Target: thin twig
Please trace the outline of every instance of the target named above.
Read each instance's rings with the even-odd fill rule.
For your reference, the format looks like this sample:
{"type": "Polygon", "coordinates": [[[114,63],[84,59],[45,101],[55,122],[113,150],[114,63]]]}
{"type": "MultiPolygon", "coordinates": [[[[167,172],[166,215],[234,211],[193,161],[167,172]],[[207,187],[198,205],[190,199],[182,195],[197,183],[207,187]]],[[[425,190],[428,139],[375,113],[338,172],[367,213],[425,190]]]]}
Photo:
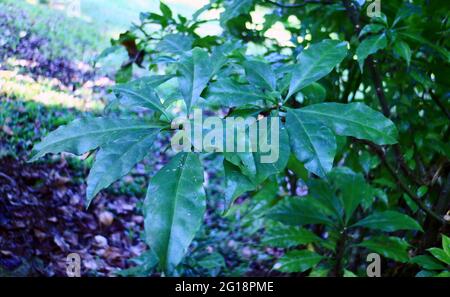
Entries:
{"type": "Polygon", "coordinates": [[[428,208],[425,204],[409,187],[401,178],[392,165],[388,161],[386,157],[385,151],[379,146],[368,141],[353,138],[354,141],[364,144],[369,146],[369,147],[380,159],[388,170],[392,176],[397,182],[397,183],[406,193],[419,207],[421,209],[431,217],[443,224],[450,224],[446,220],[432,210],[428,208]]]}

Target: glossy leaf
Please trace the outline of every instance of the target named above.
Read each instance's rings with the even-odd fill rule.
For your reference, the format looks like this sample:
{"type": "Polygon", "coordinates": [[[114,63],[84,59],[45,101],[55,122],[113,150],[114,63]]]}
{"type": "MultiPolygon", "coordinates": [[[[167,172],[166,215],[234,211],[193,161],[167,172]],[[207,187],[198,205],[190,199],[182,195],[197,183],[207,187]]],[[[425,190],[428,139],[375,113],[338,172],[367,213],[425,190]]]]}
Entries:
{"type": "Polygon", "coordinates": [[[203,168],[198,156],[193,153],[181,153],[177,155],[154,176],[150,181],[144,205],[145,225],[145,237],[148,244],[155,252],[159,259],[160,268],[168,272],[172,271],[181,261],[202,222],[206,207],[205,194],[203,187],[203,168]]]}
{"type": "Polygon", "coordinates": [[[353,226],[357,226],[364,227],[372,229],[385,231],[390,232],[401,230],[408,230],[423,231],[420,225],[413,219],[408,216],[398,212],[394,211],[386,211],[382,212],[378,212],[368,216],[361,220],[353,226]]]}
{"type": "Polygon", "coordinates": [[[191,37],[181,34],[170,34],[165,36],[164,36],[162,40],[157,44],[156,49],[161,52],[166,53],[170,53],[180,55],[182,55],[191,50],[193,42],[193,40],[191,37]]]}
{"type": "Polygon", "coordinates": [[[154,129],[137,133],[133,133],[102,146],[96,155],[95,162],[90,171],[87,181],[88,186],[86,191],[87,199],[87,204],[88,206],[97,193],[101,190],[107,187],[112,183],[126,174],[139,162],[147,155],[155,140],[160,130],[156,128],[154,129]]]}
{"type": "Polygon", "coordinates": [[[366,248],[385,257],[401,262],[406,263],[409,259],[408,250],[409,244],[405,241],[397,237],[378,236],[365,240],[357,246],[367,247],[366,248]]]}
{"type": "Polygon", "coordinates": [[[443,249],[435,248],[431,248],[427,250],[435,257],[435,258],[444,263],[448,265],[450,265],[450,255],[446,253],[443,249]]]}
{"type": "Polygon", "coordinates": [[[417,264],[425,269],[430,270],[441,270],[445,269],[445,266],[440,262],[431,256],[425,255],[421,255],[415,257],[410,260],[410,264],[411,263],[417,264]]]}
{"type": "Polygon", "coordinates": [[[149,132],[162,125],[156,124],[139,119],[120,119],[99,117],[97,118],[83,118],[75,120],[66,126],[62,126],[52,132],[33,148],[34,154],[31,161],[34,161],[48,153],[68,152],[73,154],[80,155],[96,148],[100,146],[132,133],[148,131],[149,132]]]}
{"type": "Polygon", "coordinates": [[[268,214],[268,218],[272,219],[279,222],[289,225],[298,226],[309,224],[321,224],[332,225],[335,223],[323,213],[316,203],[314,203],[314,198],[306,196],[301,198],[297,197],[290,197],[286,198],[281,202],[276,205],[268,214]]]}
{"type": "Polygon", "coordinates": [[[335,169],[330,173],[330,177],[335,185],[336,188],[340,190],[340,195],[343,203],[345,215],[345,222],[349,221],[357,207],[365,200],[373,200],[373,193],[372,188],[368,186],[362,174],[357,174],[348,168],[340,167],[335,169]]]}
{"type": "Polygon", "coordinates": [[[315,121],[319,121],[331,129],[336,135],[348,136],[352,136],[356,138],[368,140],[379,145],[393,144],[397,143],[398,132],[393,122],[385,117],[379,112],[372,109],[362,103],[351,103],[347,104],[333,103],[322,103],[308,106],[297,111],[297,115],[305,120],[310,122],[315,121]]]}
{"type": "Polygon", "coordinates": [[[373,54],[374,54],[380,50],[386,48],[387,44],[387,40],[385,32],[381,34],[368,37],[361,42],[356,51],[357,58],[360,66],[361,71],[363,71],[365,61],[367,57],[373,54]]]}
{"type": "Polygon", "coordinates": [[[329,128],[321,124],[315,119],[311,117],[303,117],[302,110],[297,110],[289,109],[287,113],[286,122],[286,127],[289,134],[290,145],[293,152],[299,161],[304,163],[305,168],[311,172],[323,178],[331,169],[336,151],[336,142],[335,137],[329,128]]]}
{"type": "Polygon", "coordinates": [[[242,173],[238,167],[229,162],[225,160],[223,164],[225,172],[225,179],[226,189],[224,198],[225,202],[225,207],[227,211],[236,198],[245,193],[251,191],[255,189],[255,185],[244,175],[242,173]]]}
{"type": "Polygon", "coordinates": [[[263,238],[262,243],[269,246],[286,248],[321,241],[321,238],[320,238],[312,232],[306,229],[293,226],[289,226],[278,224],[273,226],[272,226],[267,230],[265,235],[263,238]]]}
{"type": "Polygon", "coordinates": [[[156,76],[141,78],[125,84],[120,84],[111,89],[115,92],[120,104],[126,107],[140,107],[147,108],[166,114],[165,109],[155,89],[155,88],[169,80],[174,76],[164,75],[160,76],[156,76]]]}
{"type": "Polygon", "coordinates": [[[203,91],[206,87],[212,75],[214,70],[208,54],[205,50],[198,48],[194,48],[190,54],[183,57],[179,64],[179,71],[180,75],[178,79],[179,81],[179,87],[185,102],[189,114],[191,109],[199,99],[203,91]]]}
{"type": "Polygon", "coordinates": [[[277,262],[274,266],[274,269],[284,272],[292,273],[293,272],[303,272],[316,266],[324,257],[312,251],[306,250],[295,250],[287,253],[281,258],[277,262]]]}
{"type": "Polygon", "coordinates": [[[240,84],[230,79],[222,79],[212,84],[208,89],[208,104],[221,106],[226,107],[234,107],[247,104],[257,104],[263,101],[269,99],[261,91],[254,87],[250,85],[246,85],[240,84]]]}
{"type": "Polygon", "coordinates": [[[333,69],[336,66],[346,57],[348,51],[347,47],[347,43],[335,40],[326,40],[312,45],[301,53],[298,58],[298,63],[293,70],[288,94],[286,98],[288,98],[305,87],[329,74],[333,69]]]}
{"type": "Polygon", "coordinates": [[[411,53],[411,49],[407,43],[403,41],[400,40],[394,43],[394,52],[401,57],[406,61],[408,66],[410,65],[412,52],[411,53]]]}
{"type": "Polygon", "coordinates": [[[270,65],[264,62],[258,61],[245,61],[243,64],[245,69],[247,80],[253,85],[258,86],[264,89],[271,91],[276,91],[276,77],[270,65]]]}

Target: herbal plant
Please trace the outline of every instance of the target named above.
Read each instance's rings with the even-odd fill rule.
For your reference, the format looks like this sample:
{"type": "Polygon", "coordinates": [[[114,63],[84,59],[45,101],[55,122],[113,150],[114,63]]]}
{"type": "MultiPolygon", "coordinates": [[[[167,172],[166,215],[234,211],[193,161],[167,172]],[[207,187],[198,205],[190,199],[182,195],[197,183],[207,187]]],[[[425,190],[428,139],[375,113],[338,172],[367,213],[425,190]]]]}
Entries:
{"type": "MultiPolygon", "coordinates": [[[[245,207],[248,222],[263,221],[266,229],[262,244],[288,249],[286,254],[276,262],[274,269],[316,275],[364,275],[365,255],[370,251],[379,253],[389,265],[385,275],[417,274],[417,257],[411,257],[437,245],[441,233],[447,233],[450,183],[448,155],[449,113],[446,91],[449,59],[446,36],[448,27],[445,7],[423,1],[404,4],[402,0],[385,2],[378,17],[370,18],[365,15],[364,1],[307,1],[287,2],[244,0],[216,0],[201,9],[190,19],[174,14],[167,5],[161,3],[161,13],[141,13],[141,21],[119,37],[99,58],[124,47],[130,57],[116,74],[117,85],[112,90],[117,97],[113,103],[128,114],[136,112],[138,116],[116,116],[107,112],[104,117],[79,119],[50,133],[34,150],[33,161],[48,153],[69,152],[78,155],[95,151],[95,162],[88,177],[87,204],[103,189],[127,173],[146,155],[157,136],[175,134],[171,121],[180,113],[189,116],[197,107],[226,117],[237,116],[280,117],[279,159],[273,164],[260,163],[259,152],[238,153],[230,152],[222,153],[226,184],[224,203],[226,207],[245,207]],[[198,32],[208,21],[201,17],[221,10],[219,22],[224,33],[213,36],[202,36],[198,32]],[[148,69],[150,75],[131,81],[133,69],[148,69]],[[243,195],[250,197],[243,206],[232,205],[235,199],[243,195]]],[[[158,259],[160,271],[172,274],[182,259],[202,222],[205,208],[203,153],[192,151],[177,154],[151,179],[144,205],[146,242],[158,259]]]]}

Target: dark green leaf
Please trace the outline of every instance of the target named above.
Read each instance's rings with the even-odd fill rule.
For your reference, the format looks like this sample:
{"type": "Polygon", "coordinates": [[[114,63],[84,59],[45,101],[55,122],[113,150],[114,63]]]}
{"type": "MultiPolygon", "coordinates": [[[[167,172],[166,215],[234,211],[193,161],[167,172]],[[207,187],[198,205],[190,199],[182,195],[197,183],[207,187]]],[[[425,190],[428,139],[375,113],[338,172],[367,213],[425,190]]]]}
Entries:
{"type": "Polygon", "coordinates": [[[256,104],[268,99],[261,91],[250,85],[246,85],[240,84],[230,79],[222,79],[212,84],[208,89],[208,104],[221,106],[226,107],[234,107],[247,104],[256,104]]]}
{"type": "Polygon", "coordinates": [[[246,76],[249,82],[254,85],[270,91],[276,91],[276,77],[270,65],[264,62],[258,61],[245,61],[243,65],[244,65],[246,76]]]}
{"type": "Polygon", "coordinates": [[[394,52],[401,57],[406,61],[408,66],[410,65],[411,59],[411,54],[412,56],[411,50],[409,46],[406,42],[399,40],[394,43],[394,52]]]}
{"type": "Polygon", "coordinates": [[[321,241],[321,238],[320,238],[312,232],[306,229],[293,226],[288,226],[280,224],[275,225],[270,227],[263,238],[262,243],[269,246],[286,248],[321,241]]]}
{"type": "Polygon", "coordinates": [[[32,149],[35,153],[31,161],[34,161],[48,153],[68,152],[73,154],[80,155],[131,133],[137,133],[146,131],[150,132],[157,128],[162,126],[139,119],[119,119],[98,117],[100,118],[84,118],[75,120],[66,126],[62,126],[52,132],[32,149]]]}
{"type": "Polygon", "coordinates": [[[347,47],[347,43],[335,40],[325,40],[323,41],[312,45],[301,53],[298,58],[299,64],[294,68],[289,89],[288,98],[305,87],[329,74],[333,69],[336,66],[346,57],[348,51],[347,47]]]}
{"type": "Polygon", "coordinates": [[[155,129],[133,133],[102,146],[96,156],[94,164],[90,171],[87,181],[88,186],[86,191],[87,199],[87,204],[88,206],[97,193],[101,190],[107,187],[112,183],[126,174],[139,162],[148,154],[149,150],[152,146],[159,131],[156,127],[155,129]]]}
{"type": "Polygon", "coordinates": [[[174,76],[166,75],[158,76],[147,77],[141,78],[125,84],[120,84],[112,88],[118,98],[121,105],[128,107],[142,107],[151,109],[155,111],[158,111],[166,115],[167,119],[169,117],[166,112],[164,107],[158,95],[155,90],[155,88],[167,81],[171,79],[174,76]]]}
{"type": "Polygon", "coordinates": [[[284,272],[292,273],[293,272],[303,272],[316,266],[324,257],[312,251],[306,250],[295,250],[287,253],[281,258],[278,261],[274,266],[274,269],[284,272]]]}
{"type": "Polygon", "coordinates": [[[181,153],[177,155],[154,176],[150,181],[144,205],[145,227],[146,242],[155,252],[159,259],[160,266],[164,271],[169,272],[173,270],[181,261],[202,222],[206,206],[205,197],[205,193],[203,187],[203,168],[198,156],[193,153],[181,153]]]}
{"type": "Polygon", "coordinates": [[[431,248],[427,250],[437,259],[442,262],[448,264],[446,265],[450,265],[450,255],[446,253],[443,249],[435,248],[431,248]]]}
{"type": "Polygon", "coordinates": [[[385,211],[383,212],[379,212],[368,216],[361,220],[353,226],[357,226],[389,232],[400,230],[416,230],[423,231],[420,225],[415,220],[408,216],[398,212],[394,211],[385,211]]]}
{"type": "Polygon", "coordinates": [[[304,163],[305,168],[311,172],[323,178],[331,169],[336,151],[336,142],[335,137],[329,128],[319,123],[316,119],[309,117],[304,118],[301,110],[297,110],[289,109],[287,113],[286,122],[287,132],[288,130],[291,149],[299,161],[304,163]]]}
{"type": "Polygon", "coordinates": [[[405,241],[397,237],[377,236],[379,237],[374,237],[364,241],[357,246],[365,247],[370,250],[384,256],[384,257],[392,259],[401,262],[406,263],[409,259],[408,250],[409,244],[405,241]]]}
{"type": "Polygon", "coordinates": [[[255,188],[254,184],[244,175],[241,173],[240,168],[225,160],[224,161],[225,179],[226,185],[225,198],[224,196],[225,202],[225,208],[227,211],[235,199],[246,192],[254,190],[255,188]]]}
{"type": "Polygon", "coordinates": [[[383,34],[372,36],[370,36],[362,41],[358,47],[356,51],[357,58],[360,65],[361,71],[363,71],[364,65],[364,63],[367,57],[377,52],[382,49],[386,48],[387,44],[387,40],[386,35],[384,32],[383,34]]]}
{"type": "Polygon", "coordinates": [[[426,255],[420,255],[422,256],[417,256],[411,259],[410,262],[411,263],[417,264],[425,269],[430,270],[441,270],[445,269],[445,266],[434,258],[430,256],[426,255]]]}
{"type": "Polygon", "coordinates": [[[179,64],[180,77],[178,78],[180,90],[183,96],[187,108],[187,112],[190,113],[191,109],[199,99],[201,94],[207,85],[213,73],[213,66],[208,54],[205,50],[198,48],[194,48],[190,54],[183,57],[179,64]]]}
{"type": "Polygon", "coordinates": [[[271,219],[289,225],[299,226],[309,224],[323,224],[332,225],[335,223],[331,220],[325,215],[323,213],[316,203],[314,203],[314,198],[310,197],[288,197],[278,204],[269,212],[267,216],[271,219]]]}
{"type": "Polygon", "coordinates": [[[347,104],[331,103],[322,103],[308,106],[297,111],[298,116],[309,122],[319,121],[334,131],[337,135],[348,136],[352,136],[356,138],[368,140],[379,145],[393,144],[397,143],[398,132],[393,122],[385,117],[380,113],[370,108],[362,103],[351,103],[347,104]]]}

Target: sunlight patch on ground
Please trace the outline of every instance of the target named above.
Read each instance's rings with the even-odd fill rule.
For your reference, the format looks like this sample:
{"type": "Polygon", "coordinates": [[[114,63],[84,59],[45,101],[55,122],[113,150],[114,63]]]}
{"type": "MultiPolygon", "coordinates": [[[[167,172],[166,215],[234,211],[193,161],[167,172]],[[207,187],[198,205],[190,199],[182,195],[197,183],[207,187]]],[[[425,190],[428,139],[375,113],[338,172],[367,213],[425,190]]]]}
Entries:
{"type": "Polygon", "coordinates": [[[104,103],[97,99],[93,99],[93,87],[97,86],[110,84],[110,82],[102,79],[92,82],[88,82],[81,88],[72,94],[67,90],[57,90],[61,84],[57,79],[51,79],[41,78],[37,81],[33,78],[27,75],[19,74],[17,70],[4,70],[0,72],[0,96],[19,98],[24,101],[33,101],[48,106],[55,106],[69,108],[74,108],[81,111],[97,111],[103,109],[104,103]]]}

